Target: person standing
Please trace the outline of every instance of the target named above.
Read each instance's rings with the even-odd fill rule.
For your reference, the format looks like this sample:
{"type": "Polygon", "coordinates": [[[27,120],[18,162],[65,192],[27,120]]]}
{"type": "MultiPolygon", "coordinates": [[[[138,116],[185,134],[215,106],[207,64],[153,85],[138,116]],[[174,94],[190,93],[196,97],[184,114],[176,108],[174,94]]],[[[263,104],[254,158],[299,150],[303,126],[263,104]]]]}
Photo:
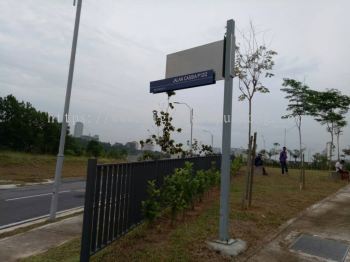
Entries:
{"type": "Polygon", "coordinates": [[[341,175],[341,179],[344,180],[348,180],[348,182],[350,181],[349,172],[345,170],[344,166],[345,162],[344,160],[339,161],[341,162],[337,161],[335,165],[336,171],[338,173],[341,175]]]}
{"type": "Polygon", "coordinates": [[[287,158],[288,158],[287,154],[286,147],[283,147],[283,149],[280,154],[280,157],[279,158],[282,172],[282,176],[284,173],[288,174],[287,158]]]}
{"type": "Polygon", "coordinates": [[[262,157],[262,155],[260,152],[257,157],[255,159],[255,166],[256,168],[260,168],[262,169],[263,175],[266,175],[264,176],[268,175],[265,169],[264,164],[262,157]]]}

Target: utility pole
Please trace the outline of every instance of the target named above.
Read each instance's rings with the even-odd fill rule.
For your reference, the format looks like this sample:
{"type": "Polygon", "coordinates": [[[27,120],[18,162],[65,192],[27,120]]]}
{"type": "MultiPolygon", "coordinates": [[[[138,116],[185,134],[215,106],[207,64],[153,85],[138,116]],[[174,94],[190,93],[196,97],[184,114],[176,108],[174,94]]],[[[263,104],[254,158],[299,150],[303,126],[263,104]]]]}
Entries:
{"type": "MultiPolygon", "coordinates": [[[[82,0],[77,0],[77,5],[73,38],[71,52],[69,71],[67,85],[65,100],[63,115],[61,130],[60,139],[59,149],[57,157],[56,167],[55,172],[55,178],[51,202],[50,213],[50,220],[54,220],[56,217],[58,202],[59,189],[61,180],[61,176],[64,158],[64,151],[67,128],[68,117],[72,86],[74,70],[76,51],[78,36],[80,19],[82,3],[82,0]]],[[[76,0],[74,0],[73,6],[75,6],[76,0]]]]}

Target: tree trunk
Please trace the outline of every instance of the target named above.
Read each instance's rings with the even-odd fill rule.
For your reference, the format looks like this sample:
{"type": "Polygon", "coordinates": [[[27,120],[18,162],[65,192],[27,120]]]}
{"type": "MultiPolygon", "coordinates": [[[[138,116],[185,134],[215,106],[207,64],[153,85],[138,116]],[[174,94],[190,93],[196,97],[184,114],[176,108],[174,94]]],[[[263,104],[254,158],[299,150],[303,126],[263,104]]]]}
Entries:
{"type": "MultiPolygon", "coordinates": [[[[302,170],[303,174],[303,179],[302,183],[303,185],[303,189],[305,189],[305,168],[304,165],[302,170]]],[[[304,159],[305,161],[305,156],[306,155],[302,154],[303,163],[305,162],[304,159]]]]}
{"type": "Polygon", "coordinates": [[[257,134],[255,131],[253,141],[252,157],[251,162],[250,179],[249,190],[249,194],[248,198],[249,198],[248,206],[251,207],[252,199],[253,184],[254,178],[254,165],[256,154],[257,145],[256,142],[257,138],[257,134]]]}
{"type": "Polygon", "coordinates": [[[251,130],[252,108],[252,102],[251,98],[249,99],[248,100],[249,109],[248,116],[248,145],[247,160],[247,164],[246,185],[244,193],[242,199],[242,208],[245,208],[246,206],[246,201],[248,200],[249,190],[250,179],[251,165],[252,160],[251,159],[252,143],[251,130]]]}
{"type": "Polygon", "coordinates": [[[249,123],[248,128],[248,142],[250,141],[251,137],[251,131],[252,127],[251,129],[252,121],[251,123],[252,115],[251,117],[252,113],[252,102],[250,98],[249,100],[249,121],[248,125],[249,123]]]}
{"type": "Polygon", "coordinates": [[[301,125],[301,116],[299,116],[298,130],[299,132],[299,145],[300,163],[300,189],[301,191],[304,187],[303,168],[304,170],[304,160],[302,150],[302,142],[301,125]]]}
{"type": "Polygon", "coordinates": [[[339,149],[340,145],[340,133],[335,134],[337,135],[337,147],[338,161],[340,161],[340,147],[339,149]]]}
{"type": "Polygon", "coordinates": [[[333,123],[332,125],[332,129],[330,130],[331,138],[330,153],[329,166],[329,170],[331,170],[332,166],[333,149],[334,141],[333,127],[333,123]]]}
{"type": "Polygon", "coordinates": [[[242,201],[241,205],[243,210],[244,209],[246,208],[246,201],[248,200],[248,196],[250,181],[251,163],[252,162],[251,157],[252,138],[253,137],[250,137],[248,146],[247,163],[247,171],[246,177],[245,190],[243,190],[242,201]]]}

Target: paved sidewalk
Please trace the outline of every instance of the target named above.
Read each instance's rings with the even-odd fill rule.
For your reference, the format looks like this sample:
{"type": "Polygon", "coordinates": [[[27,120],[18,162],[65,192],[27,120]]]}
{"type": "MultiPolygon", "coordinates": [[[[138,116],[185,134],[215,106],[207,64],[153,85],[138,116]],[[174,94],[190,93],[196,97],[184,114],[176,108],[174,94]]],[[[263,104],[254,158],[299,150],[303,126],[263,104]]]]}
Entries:
{"type": "MultiPolygon", "coordinates": [[[[278,261],[284,262],[305,261],[333,261],[325,259],[325,255],[320,254],[330,247],[329,241],[326,246],[310,244],[319,249],[316,253],[304,252],[292,250],[291,247],[299,237],[303,234],[321,239],[322,241],[335,240],[342,245],[350,245],[350,184],[337,192],[309,208],[299,217],[286,224],[281,232],[275,238],[247,261],[271,262],[278,261]]],[[[350,255],[348,254],[344,261],[350,261],[350,255]]],[[[340,254],[339,250],[334,253],[340,254]]],[[[304,243],[302,246],[305,247],[304,243]]]]}
{"type": "Polygon", "coordinates": [[[46,251],[50,248],[58,246],[76,237],[80,237],[82,226],[82,214],[74,217],[68,218],[55,223],[48,224],[23,233],[2,239],[0,239],[0,261],[4,261],[9,262],[41,253],[46,251]]]}

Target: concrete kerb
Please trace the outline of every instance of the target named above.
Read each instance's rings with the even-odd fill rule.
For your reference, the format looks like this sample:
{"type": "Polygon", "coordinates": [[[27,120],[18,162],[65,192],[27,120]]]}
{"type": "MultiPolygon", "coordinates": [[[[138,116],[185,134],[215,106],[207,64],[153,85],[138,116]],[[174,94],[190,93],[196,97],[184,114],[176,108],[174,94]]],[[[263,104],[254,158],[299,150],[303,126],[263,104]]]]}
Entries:
{"type": "Polygon", "coordinates": [[[40,254],[50,249],[61,245],[80,236],[81,234],[83,215],[81,215],[65,218],[59,221],[43,225],[18,234],[0,239],[0,261],[16,262],[20,259],[40,254]]]}
{"type": "MultiPolygon", "coordinates": [[[[31,226],[45,222],[49,222],[48,220],[49,214],[42,216],[22,221],[14,223],[0,227],[0,235],[4,233],[7,233],[18,229],[27,227],[31,226]]],[[[72,215],[77,214],[83,211],[85,209],[82,207],[76,207],[78,208],[74,208],[66,210],[61,211],[57,213],[57,217],[55,218],[61,218],[72,215]]]]}
{"type": "MultiPolygon", "coordinates": [[[[305,209],[299,213],[293,218],[290,219],[286,222],[280,226],[278,227],[277,232],[271,235],[266,237],[263,242],[264,243],[268,243],[274,240],[284,232],[295,222],[305,215],[309,212],[317,208],[334,197],[342,192],[346,188],[350,187],[350,185],[346,185],[335,192],[316,203],[305,209]]],[[[257,254],[265,245],[262,245],[259,247],[247,257],[247,260],[257,254]]]]}
{"type": "MultiPolygon", "coordinates": [[[[18,183],[13,182],[15,181],[9,180],[0,180],[3,184],[0,184],[0,189],[6,189],[21,188],[26,186],[43,185],[49,184],[53,184],[54,180],[50,179],[44,179],[44,180],[40,182],[36,182],[18,183]]],[[[61,182],[63,183],[73,181],[85,181],[85,178],[77,177],[71,177],[69,178],[63,178],[65,179],[61,182]]]]}
{"type": "Polygon", "coordinates": [[[20,183],[13,183],[13,181],[1,181],[4,182],[8,182],[8,183],[0,185],[0,189],[10,189],[22,187],[26,186],[41,185],[50,184],[54,181],[50,179],[45,179],[44,181],[38,182],[20,183]]]}

